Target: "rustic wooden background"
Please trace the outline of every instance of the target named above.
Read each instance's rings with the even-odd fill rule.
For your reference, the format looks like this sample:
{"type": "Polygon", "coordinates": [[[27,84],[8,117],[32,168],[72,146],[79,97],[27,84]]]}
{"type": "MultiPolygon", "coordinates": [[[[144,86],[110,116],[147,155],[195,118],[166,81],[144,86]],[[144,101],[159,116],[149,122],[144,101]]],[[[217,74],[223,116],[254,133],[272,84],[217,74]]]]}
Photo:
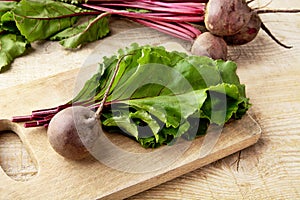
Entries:
{"type": "MultiPolygon", "coordinates": [[[[284,49],[276,44],[261,31],[254,41],[246,45],[230,48],[230,58],[236,61],[239,65],[238,72],[242,82],[247,85],[247,93],[253,105],[250,111],[262,128],[262,136],[258,143],[242,151],[163,184],[129,198],[134,199],[300,199],[300,193],[300,48],[300,14],[280,14],[266,14],[261,16],[264,22],[281,41],[294,47],[290,49],[284,49]]],[[[91,44],[77,51],[65,51],[57,43],[49,42],[39,42],[33,44],[33,49],[26,57],[17,59],[13,64],[11,69],[0,75],[0,90],[18,84],[24,84],[32,80],[80,67],[98,43],[91,44]]],[[[16,135],[3,132],[0,136],[0,164],[7,174],[17,180],[25,180],[38,172],[16,135]]],[[[300,0],[289,0],[285,1],[273,0],[265,8],[284,8],[289,9],[300,8],[300,0]]],[[[141,27],[125,20],[115,20],[112,24],[112,36],[129,29],[141,27]]],[[[268,1],[256,1],[252,5],[256,7],[263,7],[268,1]]]]}

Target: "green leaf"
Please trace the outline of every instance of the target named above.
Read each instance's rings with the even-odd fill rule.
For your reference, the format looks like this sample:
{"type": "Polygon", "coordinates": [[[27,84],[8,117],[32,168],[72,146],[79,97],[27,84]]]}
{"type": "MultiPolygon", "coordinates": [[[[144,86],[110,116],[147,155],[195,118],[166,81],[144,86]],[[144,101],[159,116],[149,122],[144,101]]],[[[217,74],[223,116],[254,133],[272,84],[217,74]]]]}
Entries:
{"type": "Polygon", "coordinates": [[[121,101],[120,103],[127,103],[131,107],[137,110],[144,110],[151,114],[155,116],[168,127],[172,126],[172,127],[176,128],[191,115],[200,109],[206,98],[206,90],[198,90],[196,91],[188,92],[183,94],[175,95],[167,95],[157,96],[149,98],[133,99],[126,102],[121,101]]]}
{"type": "Polygon", "coordinates": [[[10,31],[12,32],[17,31],[18,33],[18,31],[15,26],[14,20],[12,20],[14,26],[13,31],[12,31],[11,30],[11,20],[8,20],[8,18],[3,16],[10,12],[17,4],[17,2],[11,1],[0,1],[0,34],[6,32],[6,31],[10,31]]]}
{"type": "MultiPolygon", "coordinates": [[[[134,119],[139,119],[144,122],[148,125],[152,132],[151,137],[154,133],[154,136],[156,140],[157,143],[159,139],[158,133],[160,129],[161,128],[159,123],[147,112],[144,110],[138,110],[138,111],[131,113],[130,112],[129,118],[134,119]]],[[[138,134],[135,136],[139,136],[139,138],[145,138],[138,134]]],[[[143,132],[145,133],[145,131],[143,132]]]]}
{"type": "Polygon", "coordinates": [[[240,95],[237,86],[226,83],[223,83],[215,86],[211,86],[207,91],[208,96],[202,108],[202,117],[209,119],[211,122],[216,124],[221,125],[225,124],[233,115],[238,109],[238,105],[240,100],[240,95]]]}
{"type": "Polygon", "coordinates": [[[95,41],[106,36],[109,32],[109,18],[106,14],[102,14],[95,18],[77,26],[74,26],[66,29],[62,31],[50,38],[52,40],[60,40],[60,44],[67,48],[75,48],[82,44],[95,41]]]}
{"type": "Polygon", "coordinates": [[[15,58],[21,55],[25,52],[26,48],[28,45],[28,43],[24,37],[19,35],[12,34],[8,33],[10,34],[4,34],[0,35],[0,71],[3,71],[5,66],[8,66],[14,59],[15,58]]]}
{"type": "Polygon", "coordinates": [[[75,14],[83,11],[84,10],[76,6],[60,2],[49,0],[42,0],[38,1],[32,0],[21,0],[18,4],[13,11],[14,17],[16,24],[22,35],[24,35],[29,42],[32,42],[38,40],[46,39],[66,28],[70,27],[77,22],[78,17],[74,16],[75,14]]]}
{"type": "Polygon", "coordinates": [[[10,11],[9,11],[5,13],[0,17],[2,31],[3,29],[7,34],[7,32],[14,33],[20,35],[21,35],[20,32],[17,27],[13,17],[13,13],[10,11]]]}
{"type": "Polygon", "coordinates": [[[114,116],[114,117],[106,119],[103,123],[104,126],[114,126],[121,127],[132,135],[137,137],[138,135],[138,133],[136,125],[130,121],[130,119],[126,116],[114,116]]]}
{"type": "Polygon", "coordinates": [[[224,61],[219,60],[217,61],[216,61],[218,69],[219,69],[223,82],[224,82],[236,85],[238,88],[241,96],[245,97],[246,96],[245,91],[245,86],[241,84],[239,78],[236,73],[237,67],[236,63],[232,62],[233,61],[228,61],[224,62],[224,61]]]}
{"type": "Polygon", "coordinates": [[[4,72],[3,71],[9,68],[7,67],[12,63],[15,58],[23,54],[29,45],[28,41],[22,36],[21,36],[19,31],[17,27],[16,26],[11,10],[12,10],[17,6],[18,2],[10,1],[0,1],[0,72],[4,72]]]}

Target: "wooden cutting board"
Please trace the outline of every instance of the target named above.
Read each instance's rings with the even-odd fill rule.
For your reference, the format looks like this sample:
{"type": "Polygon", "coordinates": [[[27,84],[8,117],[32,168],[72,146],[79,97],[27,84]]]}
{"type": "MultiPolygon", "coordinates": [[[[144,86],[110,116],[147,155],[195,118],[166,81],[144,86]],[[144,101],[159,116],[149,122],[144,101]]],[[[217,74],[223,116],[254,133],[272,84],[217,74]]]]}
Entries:
{"type": "Polygon", "coordinates": [[[109,140],[118,148],[128,153],[142,155],[141,160],[125,159],[119,158],[112,155],[112,162],[119,166],[127,167],[114,167],[109,164],[100,162],[91,157],[81,161],[71,161],[61,157],[53,151],[47,140],[46,129],[42,127],[26,129],[20,124],[10,122],[11,116],[29,114],[32,110],[56,106],[68,101],[72,98],[80,69],[75,69],[46,78],[0,91],[1,95],[0,131],[11,130],[17,134],[25,146],[38,170],[37,174],[27,181],[20,182],[13,180],[0,169],[0,194],[7,199],[43,199],[47,198],[56,199],[122,199],[155,186],[227,156],[256,143],[260,136],[261,129],[251,116],[246,115],[240,120],[232,122],[223,127],[221,134],[211,129],[207,136],[201,137],[187,144],[175,146],[171,151],[164,151],[168,146],[153,150],[145,150],[137,143],[121,135],[113,134],[107,134],[109,140]],[[219,136],[216,145],[210,142],[209,137],[219,136]],[[203,150],[212,145],[212,149],[206,150],[203,154],[203,150]],[[148,167],[155,162],[158,167],[148,167]],[[167,159],[175,155],[175,159],[167,159]],[[154,157],[150,155],[158,155],[154,157]]]}

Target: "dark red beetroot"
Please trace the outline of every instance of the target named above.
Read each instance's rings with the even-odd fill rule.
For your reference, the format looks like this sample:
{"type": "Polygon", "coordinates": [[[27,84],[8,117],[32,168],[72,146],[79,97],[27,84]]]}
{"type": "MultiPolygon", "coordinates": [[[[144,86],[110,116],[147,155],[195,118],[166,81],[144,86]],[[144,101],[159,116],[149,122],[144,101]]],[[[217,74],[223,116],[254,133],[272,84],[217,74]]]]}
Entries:
{"type": "Polygon", "coordinates": [[[205,18],[204,22],[206,27],[212,34],[224,37],[225,41],[229,44],[237,45],[241,45],[249,42],[253,40],[257,35],[260,29],[264,30],[275,42],[282,46],[286,48],[290,48],[292,47],[283,44],[278,40],[262,22],[258,14],[271,13],[276,13],[280,12],[285,13],[296,13],[300,12],[300,9],[284,10],[265,10],[257,9],[253,10],[248,5],[248,3],[253,1],[251,0],[247,2],[244,0],[209,0],[206,7],[205,14],[205,18]]]}
{"type": "Polygon", "coordinates": [[[220,36],[228,36],[233,35],[240,31],[244,26],[246,26],[250,19],[252,10],[251,9],[244,0],[209,0],[206,6],[205,15],[205,26],[212,34],[220,36]]]}
{"type": "Polygon", "coordinates": [[[226,60],[227,56],[227,45],[223,38],[214,35],[209,32],[205,32],[200,35],[197,38],[194,42],[191,49],[191,53],[195,55],[202,56],[206,56],[210,57],[214,59],[221,59],[226,60]]]}
{"type": "Polygon", "coordinates": [[[247,43],[253,40],[257,35],[261,27],[262,22],[260,18],[256,12],[252,12],[252,14],[250,20],[247,25],[242,28],[239,32],[231,36],[225,36],[224,39],[229,45],[242,45],[247,43]]]}
{"type": "Polygon", "coordinates": [[[62,156],[69,159],[76,160],[86,158],[89,154],[88,149],[91,149],[102,132],[101,126],[99,122],[95,117],[95,113],[86,107],[80,106],[74,106],[65,109],[59,112],[54,116],[50,122],[47,132],[49,142],[54,150],[62,156]]]}

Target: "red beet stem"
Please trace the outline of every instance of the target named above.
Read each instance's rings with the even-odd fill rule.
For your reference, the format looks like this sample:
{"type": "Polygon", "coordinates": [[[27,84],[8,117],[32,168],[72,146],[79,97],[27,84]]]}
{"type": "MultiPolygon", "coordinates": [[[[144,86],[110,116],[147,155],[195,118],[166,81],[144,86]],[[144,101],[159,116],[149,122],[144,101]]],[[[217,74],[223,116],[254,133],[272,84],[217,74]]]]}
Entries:
{"type": "Polygon", "coordinates": [[[147,26],[157,30],[161,32],[163,32],[178,38],[189,41],[193,40],[194,39],[190,36],[184,33],[177,31],[165,26],[158,24],[155,23],[150,21],[139,19],[135,19],[132,21],[135,21],[139,23],[147,26]]]}
{"type": "Polygon", "coordinates": [[[36,121],[32,122],[26,122],[24,125],[25,128],[37,127],[38,126],[36,121]]]}
{"type": "Polygon", "coordinates": [[[25,116],[16,116],[12,117],[12,120],[10,121],[15,122],[20,122],[31,121],[32,120],[32,116],[31,115],[27,115],[25,116]]]}
{"type": "Polygon", "coordinates": [[[175,13],[168,14],[166,13],[161,13],[161,15],[160,15],[156,13],[138,13],[121,10],[117,10],[108,8],[98,5],[82,4],[84,7],[100,11],[107,12],[109,13],[131,18],[143,19],[154,20],[162,21],[177,22],[202,22],[204,19],[203,15],[187,15],[185,14],[179,15],[175,13]]]}

